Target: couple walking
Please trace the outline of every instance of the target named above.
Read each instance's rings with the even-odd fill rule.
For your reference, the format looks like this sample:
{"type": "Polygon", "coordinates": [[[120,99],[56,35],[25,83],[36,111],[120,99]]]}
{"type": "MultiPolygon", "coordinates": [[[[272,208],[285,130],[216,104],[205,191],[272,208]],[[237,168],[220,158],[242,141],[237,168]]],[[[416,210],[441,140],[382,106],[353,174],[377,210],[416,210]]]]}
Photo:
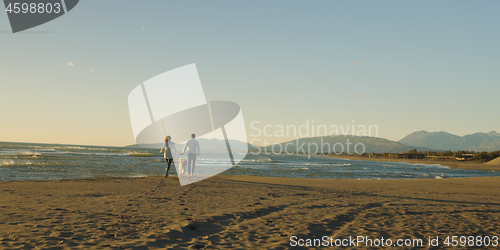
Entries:
{"type": "Polygon", "coordinates": [[[164,158],[166,162],[166,169],[165,178],[167,178],[170,167],[173,160],[172,150],[174,150],[177,154],[182,155],[186,152],[186,148],[188,154],[187,169],[189,176],[193,176],[195,166],[196,158],[200,153],[200,149],[199,142],[195,138],[195,134],[190,135],[192,138],[185,145],[182,153],[179,153],[175,147],[175,143],[171,141],[171,136],[166,136],[165,140],[160,152],[164,152],[164,158]]]}

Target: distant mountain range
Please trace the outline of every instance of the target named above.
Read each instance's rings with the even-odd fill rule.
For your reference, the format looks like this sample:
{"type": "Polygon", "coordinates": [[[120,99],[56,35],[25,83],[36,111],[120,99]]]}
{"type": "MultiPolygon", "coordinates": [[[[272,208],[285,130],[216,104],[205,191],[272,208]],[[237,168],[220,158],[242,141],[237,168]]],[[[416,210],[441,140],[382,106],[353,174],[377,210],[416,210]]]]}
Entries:
{"type": "MultiPolygon", "coordinates": [[[[437,151],[443,151],[448,150],[452,151],[463,150],[467,150],[479,152],[484,151],[490,152],[500,150],[500,133],[493,131],[486,133],[476,133],[463,136],[459,136],[444,132],[436,132],[418,131],[410,134],[397,142],[382,138],[375,137],[355,136],[328,136],[296,139],[291,141],[280,143],[265,147],[260,147],[247,143],[239,141],[230,141],[240,148],[246,145],[250,151],[256,152],[257,151],[272,153],[274,148],[274,152],[291,153],[317,153],[335,153],[332,149],[333,145],[337,144],[335,151],[340,152],[343,148],[343,152],[347,153],[347,140],[351,143],[349,147],[349,153],[354,153],[354,147],[357,143],[361,143],[365,146],[364,153],[401,153],[409,150],[416,149],[421,152],[430,150],[437,151]],[[315,145],[320,146],[317,150],[315,145]],[[287,152],[284,151],[286,145],[287,152]],[[312,146],[308,150],[308,145],[312,146]],[[328,151],[327,147],[331,148],[328,151]]],[[[197,138],[202,148],[209,149],[223,150],[227,149],[225,141],[216,139],[209,139],[197,138]]],[[[163,143],[161,143],[147,145],[148,148],[160,148],[163,143]]],[[[127,146],[132,148],[139,147],[139,145],[136,144],[127,146]]],[[[363,149],[360,144],[357,149],[359,153],[363,149]]]]}
{"type": "MultiPolygon", "coordinates": [[[[493,131],[486,133],[481,132],[463,136],[459,136],[444,132],[436,132],[418,131],[410,134],[397,142],[382,138],[372,137],[346,136],[339,136],[333,137],[329,136],[308,138],[302,138],[261,148],[271,153],[274,146],[274,151],[279,151],[280,148],[287,145],[287,151],[296,153],[297,149],[301,152],[308,152],[307,145],[312,144],[310,151],[312,153],[316,151],[314,144],[319,145],[326,143],[331,146],[329,152],[325,146],[319,148],[318,152],[322,153],[332,152],[331,147],[337,143],[344,145],[344,152],[347,152],[346,144],[348,139],[351,144],[349,152],[353,153],[355,143],[363,143],[365,147],[365,153],[402,153],[412,149],[416,149],[422,152],[430,150],[435,151],[444,151],[448,150],[452,151],[465,150],[480,152],[484,151],[489,152],[496,151],[500,151],[500,133],[493,131]],[[299,147],[304,144],[302,148],[299,147]]],[[[340,151],[341,147],[339,144],[336,148],[336,152],[340,151]]],[[[358,152],[362,149],[358,147],[358,152]]]]}
{"type": "MultiPolygon", "coordinates": [[[[412,149],[416,149],[420,151],[430,150],[422,147],[411,147],[397,142],[382,138],[357,136],[325,136],[321,137],[305,138],[292,140],[292,141],[276,144],[261,148],[267,152],[279,152],[282,147],[285,154],[285,146],[288,153],[303,153],[301,152],[309,153],[355,153],[354,148],[356,144],[361,143],[365,146],[364,151],[366,153],[401,153],[412,149]],[[349,152],[347,144],[349,139],[349,152]],[[320,149],[315,149],[317,144],[320,149]],[[311,145],[309,150],[307,145],[311,145]]],[[[356,149],[361,153],[363,149],[360,144],[356,149]]]]}
{"type": "MultiPolygon", "coordinates": [[[[227,150],[226,142],[225,140],[211,139],[200,138],[196,138],[200,144],[200,148],[210,149],[213,150],[227,150]]],[[[151,148],[158,149],[162,147],[163,146],[163,142],[158,142],[160,143],[150,144],[141,144],[143,145],[135,144],[126,146],[124,147],[133,148],[151,148]]],[[[229,140],[234,147],[238,148],[242,148],[246,146],[251,150],[257,148],[259,148],[258,147],[251,144],[235,140],[229,140]]],[[[184,144],[179,144],[181,145],[177,145],[177,149],[181,151],[184,144]]]]}
{"type": "Polygon", "coordinates": [[[493,131],[486,133],[476,133],[463,136],[459,136],[442,131],[440,132],[417,131],[410,134],[397,142],[414,147],[423,147],[435,150],[448,150],[452,151],[463,150],[469,150],[478,152],[483,151],[491,152],[500,150],[500,133],[493,131]]]}

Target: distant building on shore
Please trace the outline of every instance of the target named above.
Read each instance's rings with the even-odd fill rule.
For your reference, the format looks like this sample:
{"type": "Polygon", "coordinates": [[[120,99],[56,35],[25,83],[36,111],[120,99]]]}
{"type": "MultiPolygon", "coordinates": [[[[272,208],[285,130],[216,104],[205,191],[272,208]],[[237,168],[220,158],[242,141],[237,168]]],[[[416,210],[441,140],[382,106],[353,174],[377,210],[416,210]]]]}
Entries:
{"type": "Polygon", "coordinates": [[[400,159],[422,159],[425,157],[421,154],[407,153],[399,153],[401,154],[397,154],[396,153],[395,158],[400,159]]]}

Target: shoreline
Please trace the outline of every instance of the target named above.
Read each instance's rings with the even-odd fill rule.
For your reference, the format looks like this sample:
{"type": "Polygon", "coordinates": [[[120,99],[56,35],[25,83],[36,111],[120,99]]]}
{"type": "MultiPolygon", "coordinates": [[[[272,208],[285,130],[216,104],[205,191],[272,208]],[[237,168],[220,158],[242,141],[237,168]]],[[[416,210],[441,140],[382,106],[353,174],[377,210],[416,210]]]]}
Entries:
{"type": "MultiPolygon", "coordinates": [[[[412,164],[422,164],[433,165],[437,164],[454,169],[476,170],[485,171],[500,172],[500,165],[490,165],[483,163],[457,162],[439,161],[432,161],[417,159],[403,159],[381,158],[370,158],[355,156],[322,155],[315,155],[313,156],[337,159],[359,161],[389,162],[402,162],[412,164]]],[[[161,175],[151,175],[149,176],[142,175],[138,176],[107,176],[97,177],[75,178],[49,179],[43,179],[5,180],[0,180],[0,183],[32,181],[38,181],[42,182],[47,181],[86,180],[117,178],[135,179],[136,178],[155,178],[163,176],[161,175]]],[[[223,173],[216,175],[222,177],[242,176],[250,178],[252,177],[273,178],[280,178],[322,180],[378,180],[376,179],[363,179],[357,178],[353,179],[331,178],[322,178],[280,177],[264,176],[242,175],[236,175],[222,174],[223,173]]],[[[431,178],[394,178],[392,179],[380,179],[383,180],[402,180],[425,179],[433,179],[431,178]]],[[[484,178],[482,177],[454,177],[446,179],[476,178],[484,178]]],[[[173,175],[170,177],[177,178],[179,177],[173,175]]]]}
{"type": "Polygon", "coordinates": [[[450,167],[450,168],[457,169],[474,170],[491,171],[500,172],[500,166],[490,165],[483,163],[456,162],[442,161],[432,161],[417,159],[400,159],[378,158],[369,158],[356,156],[352,156],[322,155],[324,157],[338,159],[352,160],[363,161],[389,162],[403,162],[413,164],[426,164],[430,165],[437,164],[450,167]]]}

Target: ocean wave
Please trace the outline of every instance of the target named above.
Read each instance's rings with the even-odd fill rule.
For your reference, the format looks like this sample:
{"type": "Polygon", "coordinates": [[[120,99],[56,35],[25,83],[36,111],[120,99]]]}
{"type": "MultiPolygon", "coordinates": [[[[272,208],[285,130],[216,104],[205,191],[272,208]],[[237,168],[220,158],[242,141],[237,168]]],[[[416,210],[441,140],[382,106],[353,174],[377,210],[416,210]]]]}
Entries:
{"type": "Polygon", "coordinates": [[[10,166],[14,164],[14,161],[12,160],[1,160],[0,162],[0,166],[10,166]]]}
{"type": "Polygon", "coordinates": [[[347,163],[343,164],[330,164],[328,165],[337,166],[350,166],[353,164],[347,163]]]}
{"type": "Polygon", "coordinates": [[[151,153],[140,152],[137,152],[133,151],[135,152],[127,152],[128,156],[133,157],[153,157],[158,155],[151,153]]]}
{"type": "Polygon", "coordinates": [[[53,147],[57,149],[70,150],[79,150],[96,151],[108,151],[108,149],[106,148],[96,148],[90,147],[72,146],[62,146],[58,147],[53,147]]]}
{"type": "Polygon", "coordinates": [[[40,153],[27,150],[1,150],[0,153],[0,155],[12,156],[23,155],[41,155],[40,153]]]}
{"type": "Polygon", "coordinates": [[[346,166],[350,166],[353,164],[347,163],[342,164],[340,163],[314,163],[312,164],[308,163],[303,165],[308,166],[337,166],[341,167],[346,166]]]}
{"type": "Polygon", "coordinates": [[[54,148],[40,148],[35,150],[38,152],[47,152],[45,153],[52,152],[59,152],[54,148]]]}
{"type": "Polygon", "coordinates": [[[450,167],[449,166],[445,166],[440,164],[413,164],[411,165],[416,165],[420,167],[433,167],[446,169],[450,169],[450,167]]]}
{"type": "Polygon", "coordinates": [[[200,163],[209,164],[216,164],[225,163],[223,164],[231,163],[231,161],[229,160],[222,159],[218,160],[210,159],[197,159],[196,162],[196,164],[200,163]]]}
{"type": "MultiPolygon", "coordinates": [[[[43,162],[35,162],[28,160],[17,160],[15,161],[11,159],[6,159],[8,160],[0,160],[0,166],[5,167],[16,167],[21,166],[19,167],[28,166],[42,166],[49,165],[49,163],[43,162]]],[[[55,164],[50,164],[53,165],[55,164]]]]}
{"type": "Polygon", "coordinates": [[[255,162],[270,162],[274,160],[270,159],[245,159],[242,161],[255,162]]]}
{"type": "Polygon", "coordinates": [[[120,156],[127,157],[130,155],[127,153],[93,153],[75,152],[63,152],[66,154],[73,155],[77,155],[94,156],[120,156]]]}

